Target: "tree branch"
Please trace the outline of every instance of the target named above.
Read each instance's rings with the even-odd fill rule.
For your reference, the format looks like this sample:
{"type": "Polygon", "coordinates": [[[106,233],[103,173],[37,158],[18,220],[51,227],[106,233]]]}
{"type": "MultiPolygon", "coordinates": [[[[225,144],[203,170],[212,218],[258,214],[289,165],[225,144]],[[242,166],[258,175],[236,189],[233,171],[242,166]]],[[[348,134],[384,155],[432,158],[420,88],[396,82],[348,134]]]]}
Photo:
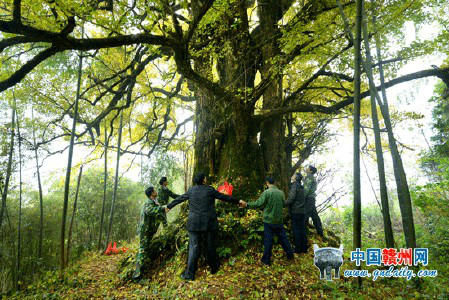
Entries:
{"type": "Polygon", "coordinates": [[[22,79],[38,65],[45,60],[59,52],[59,50],[55,47],[51,47],[41,52],[26,63],[19,69],[15,72],[8,78],[0,82],[0,93],[20,82],[22,79]]]}
{"type": "Polygon", "coordinates": [[[208,0],[207,2],[202,5],[201,9],[198,13],[198,14],[194,16],[192,23],[191,23],[187,32],[185,36],[182,41],[182,43],[189,43],[192,37],[200,22],[209,9],[211,8],[214,1],[215,0],[208,0]]]}
{"type": "MultiPolygon", "coordinates": [[[[345,99],[331,106],[326,106],[308,103],[299,103],[299,104],[272,110],[253,116],[254,122],[260,122],[268,118],[276,117],[293,112],[318,112],[326,114],[334,114],[339,113],[341,109],[345,108],[353,103],[353,97],[346,97],[345,99]]],[[[385,84],[386,89],[398,84],[418,79],[434,76],[444,80],[449,78],[449,67],[444,69],[434,69],[424,70],[406,75],[393,79],[385,84]]],[[[369,96],[370,91],[368,90],[360,94],[362,98],[369,96]]],[[[376,88],[379,92],[382,88],[378,86],[376,88]]]]}
{"type": "Polygon", "coordinates": [[[20,25],[21,22],[21,0],[14,0],[13,5],[13,21],[20,25]]]}

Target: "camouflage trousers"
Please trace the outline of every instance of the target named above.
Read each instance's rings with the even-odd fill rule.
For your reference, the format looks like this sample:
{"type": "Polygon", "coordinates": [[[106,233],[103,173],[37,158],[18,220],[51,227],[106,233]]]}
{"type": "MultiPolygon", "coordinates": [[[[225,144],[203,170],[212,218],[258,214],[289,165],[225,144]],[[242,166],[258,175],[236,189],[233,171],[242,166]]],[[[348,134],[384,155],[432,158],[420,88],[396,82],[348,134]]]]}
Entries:
{"type": "Polygon", "coordinates": [[[138,279],[142,277],[143,275],[147,270],[149,262],[149,256],[148,258],[149,252],[150,244],[152,237],[156,234],[157,230],[157,227],[156,229],[146,233],[145,235],[141,235],[140,240],[140,244],[137,255],[136,256],[136,265],[135,270],[133,274],[133,279],[138,279]]]}

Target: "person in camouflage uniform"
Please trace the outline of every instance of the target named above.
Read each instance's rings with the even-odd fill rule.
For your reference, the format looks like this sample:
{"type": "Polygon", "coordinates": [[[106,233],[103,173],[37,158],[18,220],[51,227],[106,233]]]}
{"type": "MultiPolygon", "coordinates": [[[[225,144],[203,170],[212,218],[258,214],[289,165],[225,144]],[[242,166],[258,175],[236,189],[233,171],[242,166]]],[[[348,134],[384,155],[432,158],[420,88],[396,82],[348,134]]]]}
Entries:
{"type": "Polygon", "coordinates": [[[179,195],[174,193],[169,189],[167,187],[168,184],[167,177],[163,176],[165,177],[161,177],[160,182],[159,180],[160,187],[158,190],[158,200],[161,205],[167,205],[169,202],[169,197],[176,199],[179,195]]]}
{"type": "Polygon", "coordinates": [[[320,236],[324,236],[322,225],[321,221],[316,208],[316,194],[317,184],[316,180],[314,176],[318,170],[310,164],[306,170],[307,175],[304,181],[304,188],[306,212],[306,226],[309,222],[310,217],[311,218],[314,226],[320,236]]]}
{"type": "Polygon", "coordinates": [[[136,268],[132,277],[135,281],[141,279],[144,272],[148,264],[148,258],[149,248],[151,240],[157,231],[160,221],[164,221],[166,218],[166,207],[161,205],[157,200],[157,193],[154,187],[150,187],[145,190],[145,193],[148,199],[144,204],[141,213],[140,221],[139,225],[140,245],[136,258],[136,268]]]}
{"type": "MultiPolygon", "coordinates": [[[[179,195],[174,193],[169,189],[167,187],[168,184],[167,177],[163,176],[159,181],[160,187],[158,190],[158,200],[161,206],[162,205],[167,205],[169,202],[169,197],[176,199],[179,195]]],[[[167,226],[167,219],[165,214],[165,217],[163,221],[164,226],[167,226]]]]}

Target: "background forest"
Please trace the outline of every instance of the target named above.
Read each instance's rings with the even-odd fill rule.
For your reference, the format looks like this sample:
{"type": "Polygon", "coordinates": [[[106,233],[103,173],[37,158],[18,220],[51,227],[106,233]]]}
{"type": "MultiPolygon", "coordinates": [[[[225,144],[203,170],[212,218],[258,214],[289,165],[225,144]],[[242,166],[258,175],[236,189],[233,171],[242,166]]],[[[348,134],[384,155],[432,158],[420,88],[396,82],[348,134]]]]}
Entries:
{"type": "MultiPolygon", "coordinates": [[[[114,264],[111,290],[123,285],[130,294],[114,294],[118,298],[138,298],[137,287],[126,284],[138,244],[137,229],[146,186],[158,186],[159,177],[167,175],[170,189],[179,194],[191,187],[193,173],[204,170],[214,188],[226,181],[234,185],[234,196],[249,201],[258,199],[266,173],[277,177],[279,186],[287,193],[291,175],[311,164],[318,166],[318,207],[326,232],[325,240],[311,234],[311,241],[326,246],[344,245],[346,254],[356,247],[429,248],[429,269],[438,269],[438,276],[417,282],[394,279],[359,286],[348,278],[336,284],[320,283],[310,255],[302,259],[300,271],[283,264],[266,276],[298,272],[297,278],[282,278],[276,287],[241,287],[236,276],[229,290],[178,287],[161,277],[174,275],[185,260],[187,241],[184,207],[169,212],[169,227],[160,228],[152,247],[155,265],[145,297],[152,298],[232,298],[279,298],[286,297],[321,298],[323,293],[335,298],[448,298],[449,261],[449,68],[448,64],[449,8],[447,1],[394,0],[348,1],[321,0],[317,1],[283,0],[250,1],[234,0],[173,1],[121,0],[58,0],[54,1],[0,0],[0,192],[0,297],[75,297],[80,281],[73,281],[82,266],[114,264]],[[112,240],[131,249],[122,257],[109,260],[100,255],[112,240]],[[294,281],[308,283],[294,289],[294,281]]],[[[226,263],[226,270],[243,276],[261,248],[261,214],[218,204],[222,243],[217,250],[226,263]]],[[[94,297],[111,297],[109,291],[94,297]]]]}

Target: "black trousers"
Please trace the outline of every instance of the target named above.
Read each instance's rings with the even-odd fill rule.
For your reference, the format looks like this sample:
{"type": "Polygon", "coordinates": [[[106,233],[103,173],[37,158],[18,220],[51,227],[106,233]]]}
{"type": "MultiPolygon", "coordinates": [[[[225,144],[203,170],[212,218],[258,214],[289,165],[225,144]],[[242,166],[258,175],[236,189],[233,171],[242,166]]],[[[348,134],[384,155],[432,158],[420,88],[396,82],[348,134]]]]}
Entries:
{"type": "Polygon", "coordinates": [[[312,218],[312,221],[315,228],[320,236],[324,236],[322,225],[321,221],[316,208],[315,202],[315,198],[306,198],[306,218],[305,222],[306,226],[309,222],[309,219],[312,218]]]}
{"type": "Polygon", "coordinates": [[[273,242],[274,234],[278,237],[280,243],[287,255],[287,258],[292,258],[294,254],[293,250],[290,244],[285,230],[282,224],[279,225],[264,223],[264,253],[261,260],[264,264],[271,265],[271,261],[273,242]]]}
{"type": "Polygon", "coordinates": [[[184,274],[187,279],[194,279],[197,269],[198,261],[201,251],[202,246],[204,246],[205,254],[207,262],[211,269],[211,272],[214,273],[219,269],[220,265],[219,259],[216,250],[216,244],[215,242],[217,234],[217,230],[211,231],[189,231],[189,247],[187,267],[184,274]]]}
{"type": "Polygon", "coordinates": [[[293,236],[294,246],[295,247],[294,252],[299,253],[303,253],[307,252],[308,246],[307,231],[306,227],[307,225],[305,219],[306,221],[306,215],[304,214],[298,214],[292,213],[290,214],[291,218],[291,223],[293,236]]]}

